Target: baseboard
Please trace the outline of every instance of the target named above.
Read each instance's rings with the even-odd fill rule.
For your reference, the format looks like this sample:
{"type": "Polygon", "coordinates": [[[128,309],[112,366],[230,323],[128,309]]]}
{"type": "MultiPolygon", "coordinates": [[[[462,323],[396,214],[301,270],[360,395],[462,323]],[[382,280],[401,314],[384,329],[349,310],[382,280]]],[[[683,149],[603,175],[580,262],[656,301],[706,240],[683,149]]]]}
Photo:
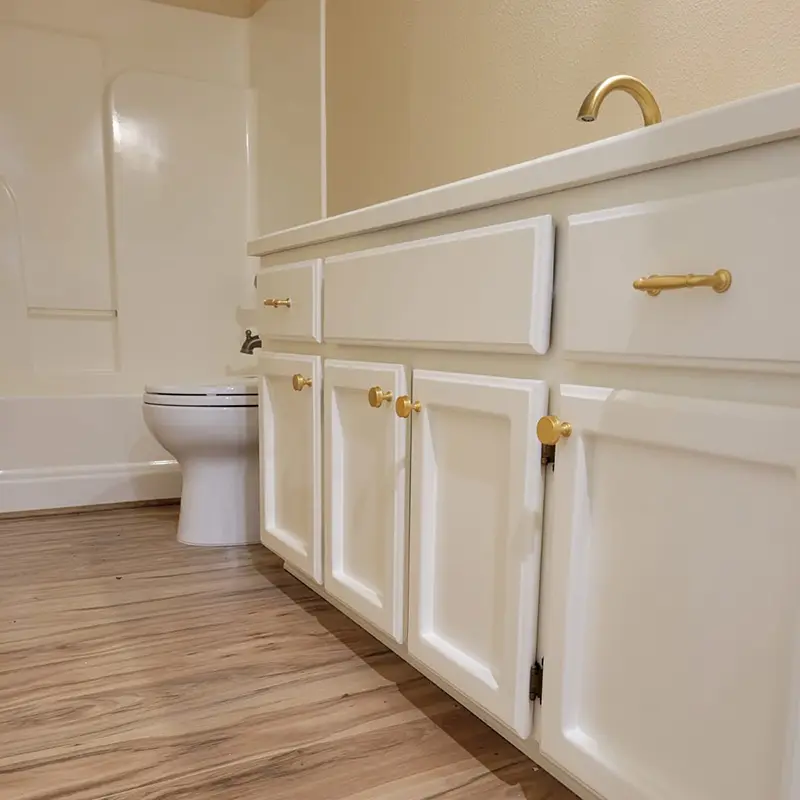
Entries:
{"type": "Polygon", "coordinates": [[[95,506],[181,497],[181,470],[175,461],[150,462],[94,465],[71,467],[25,469],[0,471],[0,513],[12,513],[37,510],[95,506]]]}
{"type": "Polygon", "coordinates": [[[77,515],[120,510],[174,507],[179,509],[180,497],[173,498],[141,500],[128,502],[106,503],[95,505],[62,507],[64,508],[37,509],[20,511],[0,512],[0,521],[20,519],[29,519],[43,517],[64,516],[77,515]]]}

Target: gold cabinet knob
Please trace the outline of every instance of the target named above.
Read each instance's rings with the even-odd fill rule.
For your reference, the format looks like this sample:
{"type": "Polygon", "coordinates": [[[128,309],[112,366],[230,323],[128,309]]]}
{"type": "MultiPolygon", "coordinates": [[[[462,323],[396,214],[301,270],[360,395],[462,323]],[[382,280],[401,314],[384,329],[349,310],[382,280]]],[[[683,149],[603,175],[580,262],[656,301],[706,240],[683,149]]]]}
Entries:
{"type": "Polygon", "coordinates": [[[390,403],[393,398],[393,393],[390,391],[384,391],[378,386],[372,386],[368,392],[368,401],[371,407],[379,409],[384,402],[390,403]]]}
{"type": "Polygon", "coordinates": [[[408,418],[411,414],[412,410],[418,413],[421,411],[421,404],[419,401],[413,402],[408,395],[403,395],[397,398],[395,405],[396,414],[402,418],[408,418]]]}
{"type": "Polygon", "coordinates": [[[263,302],[264,307],[271,307],[275,308],[282,307],[291,308],[291,298],[280,299],[276,298],[266,298],[263,302]]]}
{"type": "Polygon", "coordinates": [[[302,391],[304,387],[308,386],[308,388],[312,386],[312,378],[307,378],[302,375],[298,373],[292,376],[292,385],[294,390],[298,392],[302,391]]]}
{"type": "Polygon", "coordinates": [[[541,418],[538,422],[536,431],[538,439],[542,444],[551,446],[557,444],[562,437],[567,438],[572,434],[572,427],[568,422],[563,422],[556,416],[549,415],[541,418]]]}

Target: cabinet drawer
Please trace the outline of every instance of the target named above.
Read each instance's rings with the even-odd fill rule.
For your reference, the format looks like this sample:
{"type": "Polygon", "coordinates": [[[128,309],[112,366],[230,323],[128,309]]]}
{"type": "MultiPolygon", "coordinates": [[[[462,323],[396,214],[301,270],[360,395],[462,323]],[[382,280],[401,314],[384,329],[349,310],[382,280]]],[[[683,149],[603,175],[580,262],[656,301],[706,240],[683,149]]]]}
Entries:
{"type": "Polygon", "coordinates": [[[321,283],[322,263],[319,259],[266,269],[257,275],[258,317],[258,331],[263,339],[321,341],[321,283]]]}
{"type": "Polygon", "coordinates": [[[325,259],[325,338],[338,341],[422,347],[545,353],[549,347],[553,260],[553,224],[550,215],[358,252],[325,259]]]}
{"type": "Polygon", "coordinates": [[[710,366],[730,367],[741,361],[752,367],[771,369],[777,364],[800,366],[800,338],[797,334],[796,302],[800,288],[800,271],[797,267],[796,215],[800,202],[800,180],[791,179],[739,187],[675,200],[650,202],[569,217],[567,241],[568,274],[563,292],[565,310],[561,332],[566,349],[572,353],[631,357],[638,360],[708,360],[710,366]],[[656,296],[634,289],[634,280],[654,275],[712,274],[725,269],[732,275],[730,289],[720,293],[709,287],[666,289],[656,296]]]}

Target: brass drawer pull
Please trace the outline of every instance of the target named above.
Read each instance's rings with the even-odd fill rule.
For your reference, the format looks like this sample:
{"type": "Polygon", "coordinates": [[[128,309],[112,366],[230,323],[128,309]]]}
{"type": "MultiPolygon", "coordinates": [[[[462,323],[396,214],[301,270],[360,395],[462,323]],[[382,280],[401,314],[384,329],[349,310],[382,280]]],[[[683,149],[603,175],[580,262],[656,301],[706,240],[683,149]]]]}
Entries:
{"type": "Polygon", "coordinates": [[[298,373],[293,375],[292,380],[292,385],[294,390],[298,392],[302,391],[306,386],[311,387],[312,385],[312,378],[307,378],[302,375],[298,373]]]}
{"type": "Polygon", "coordinates": [[[378,386],[372,386],[368,392],[368,401],[371,407],[379,409],[384,402],[389,403],[393,400],[393,393],[390,391],[384,391],[378,386]]]}
{"type": "Polygon", "coordinates": [[[653,275],[635,280],[632,285],[634,289],[645,292],[651,296],[657,296],[664,290],[669,290],[700,287],[708,287],[719,293],[723,293],[730,288],[732,281],[731,273],[723,268],[710,275],[653,275]]]}
{"type": "Polygon", "coordinates": [[[263,302],[264,307],[271,307],[275,308],[282,307],[291,308],[291,298],[280,299],[274,298],[266,298],[263,302]]]}
{"type": "Polygon", "coordinates": [[[566,422],[562,422],[558,417],[551,415],[542,417],[538,422],[536,430],[538,439],[542,444],[552,446],[558,443],[561,438],[568,438],[572,433],[572,426],[566,422]]]}
{"type": "Polygon", "coordinates": [[[398,417],[407,418],[411,415],[412,410],[418,413],[421,411],[421,404],[419,401],[413,402],[408,395],[403,395],[398,397],[395,406],[395,410],[398,417]]]}

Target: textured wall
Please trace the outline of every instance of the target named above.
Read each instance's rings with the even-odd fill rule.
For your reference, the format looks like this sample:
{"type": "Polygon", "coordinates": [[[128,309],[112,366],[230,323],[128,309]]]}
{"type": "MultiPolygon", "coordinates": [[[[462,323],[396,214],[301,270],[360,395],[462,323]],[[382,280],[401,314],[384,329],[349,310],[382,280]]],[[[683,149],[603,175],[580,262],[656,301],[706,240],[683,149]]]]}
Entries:
{"type": "Polygon", "coordinates": [[[585,92],[602,77],[626,71],[644,79],[656,93],[665,117],[672,117],[800,80],[800,4],[795,0],[705,0],[696,3],[671,0],[328,0],[328,210],[331,215],[612,135],[639,123],[638,111],[628,98],[613,96],[594,125],[576,123],[575,114],[585,92]]]}

